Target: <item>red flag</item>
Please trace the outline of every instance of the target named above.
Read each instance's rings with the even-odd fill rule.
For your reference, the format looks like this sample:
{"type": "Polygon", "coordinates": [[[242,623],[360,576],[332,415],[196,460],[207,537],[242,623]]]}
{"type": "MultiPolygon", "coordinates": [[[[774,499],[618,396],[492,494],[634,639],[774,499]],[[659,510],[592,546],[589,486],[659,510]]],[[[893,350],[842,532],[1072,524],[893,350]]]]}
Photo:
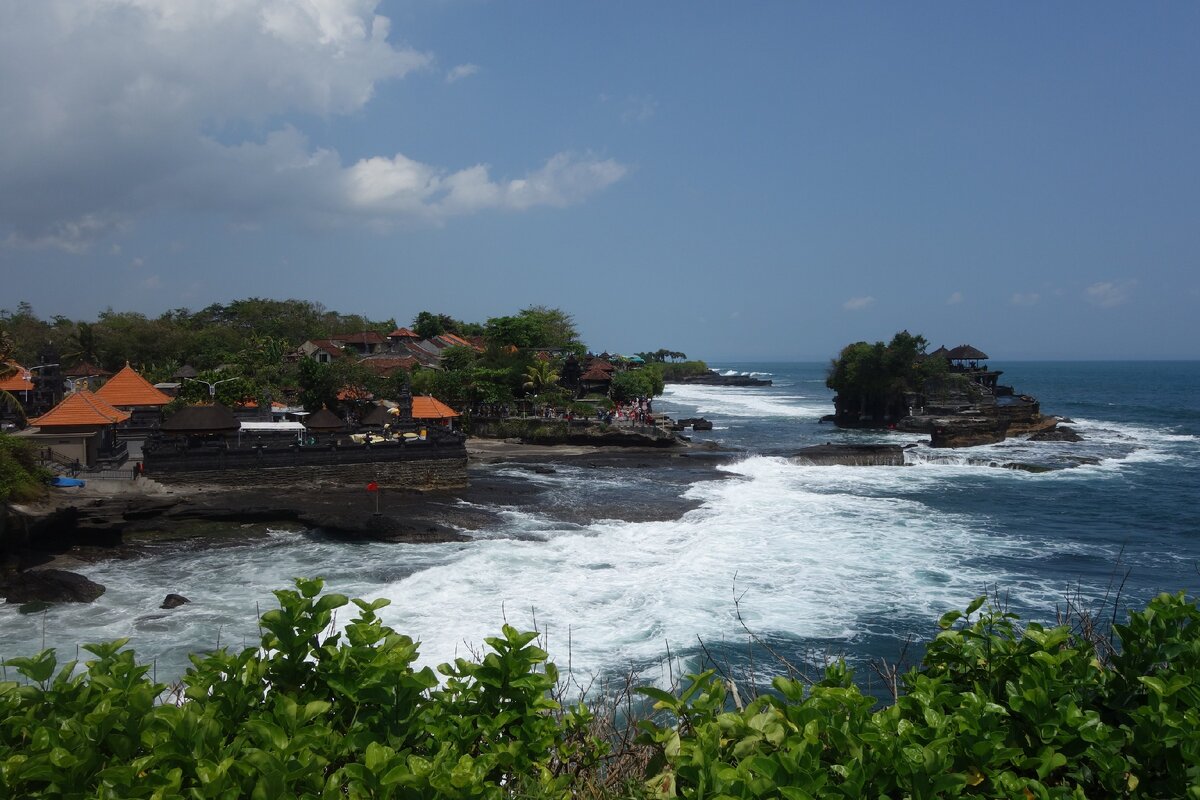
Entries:
{"type": "Polygon", "coordinates": [[[366,490],[369,492],[375,492],[379,490],[379,486],[378,486],[377,482],[372,481],[367,484],[366,490]]]}

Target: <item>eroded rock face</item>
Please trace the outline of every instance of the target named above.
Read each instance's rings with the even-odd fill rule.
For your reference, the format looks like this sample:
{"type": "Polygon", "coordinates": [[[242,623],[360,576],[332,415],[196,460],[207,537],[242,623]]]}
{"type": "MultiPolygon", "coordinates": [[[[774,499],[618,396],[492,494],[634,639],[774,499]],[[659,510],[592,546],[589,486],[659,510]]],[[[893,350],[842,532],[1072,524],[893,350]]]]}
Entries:
{"type": "Polygon", "coordinates": [[[1006,421],[993,418],[965,417],[961,418],[938,418],[932,431],[930,445],[935,448],[953,448],[970,447],[1001,442],[1006,438],[1008,425],[1006,421]]]}
{"type": "Polygon", "coordinates": [[[49,602],[93,602],[105,592],[105,586],[94,582],[79,574],[60,569],[41,569],[22,572],[13,575],[1,589],[8,603],[49,602]]]}

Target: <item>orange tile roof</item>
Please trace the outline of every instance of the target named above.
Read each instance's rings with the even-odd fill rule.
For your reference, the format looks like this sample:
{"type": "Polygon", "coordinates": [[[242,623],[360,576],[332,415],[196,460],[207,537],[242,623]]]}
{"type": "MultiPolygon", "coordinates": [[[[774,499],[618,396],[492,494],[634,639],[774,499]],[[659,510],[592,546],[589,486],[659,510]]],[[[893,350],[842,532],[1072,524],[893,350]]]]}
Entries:
{"type": "Polygon", "coordinates": [[[390,338],[421,338],[411,330],[405,327],[399,327],[387,336],[390,338]]]}
{"type": "Polygon", "coordinates": [[[413,404],[412,415],[414,419],[439,419],[450,418],[459,416],[458,412],[431,396],[415,396],[411,399],[413,404]]]}
{"type": "Polygon", "coordinates": [[[30,424],[43,428],[52,427],[87,426],[102,426],[125,421],[130,418],[130,413],[115,409],[96,394],[86,389],[82,389],[66,396],[63,401],[45,414],[30,421],[30,424]]]}
{"type": "Polygon", "coordinates": [[[16,362],[5,362],[16,368],[16,373],[0,381],[0,391],[14,392],[19,391],[31,391],[33,387],[29,371],[16,362]]]}
{"type": "Polygon", "coordinates": [[[127,407],[138,406],[164,406],[173,399],[157,389],[127,364],[102,386],[95,394],[110,405],[127,407]]]}

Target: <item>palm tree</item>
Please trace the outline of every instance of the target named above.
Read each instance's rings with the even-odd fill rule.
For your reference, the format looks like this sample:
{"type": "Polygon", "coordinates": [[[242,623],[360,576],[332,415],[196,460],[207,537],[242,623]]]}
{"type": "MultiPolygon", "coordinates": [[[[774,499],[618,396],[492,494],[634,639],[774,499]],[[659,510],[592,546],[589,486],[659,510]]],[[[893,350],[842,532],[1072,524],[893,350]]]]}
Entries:
{"type": "Polygon", "coordinates": [[[539,361],[529,365],[524,374],[525,381],[523,387],[526,392],[536,395],[555,388],[559,379],[559,374],[548,361],[539,361]]]}
{"type": "Polygon", "coordinates": [[[68,337],[68,352],[64,354],[63,358],[78,363],[98,364],[99,360],[97,338],[95,328],[92,324],[80,322],[77,326],[77,331],[68,337]]]}

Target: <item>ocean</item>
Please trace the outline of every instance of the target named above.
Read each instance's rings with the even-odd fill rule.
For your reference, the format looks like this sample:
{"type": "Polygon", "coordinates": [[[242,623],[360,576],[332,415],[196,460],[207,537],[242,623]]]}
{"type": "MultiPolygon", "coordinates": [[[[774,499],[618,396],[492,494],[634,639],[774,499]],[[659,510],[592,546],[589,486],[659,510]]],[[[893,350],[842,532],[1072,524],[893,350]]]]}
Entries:
{"type": "Polygon", "coordinates": [[[738,362],[716,365],[720,370],[772,378],[771,387],[746,388],[670,385],[654,407],[678,417],[705,416],[715,428],[693,436],[736,451],[738,456],[698,482],[673,468],[560,466],[544,475],[510,465],[483,465],[472,469],[538,487],[537,505],[493,506],[499,521],[458,543],[421,545],[341,542],[312,531],[278,532],[236,546],[211,549],[165,546],[145,558],[103,562],[78,570],[108,587],[98,602],[21,615],[14,606],[0,607],[0,656],[26,655],[48,645],[72,659],[79,643],[126,637],[162,681],[183,674],[189,652],[258,642],[257,614],[275,605],[270,590],[288,586],[292,576],[323,576],[330,591],[393,601],[382,615],[389,624],[421,641],[422,662],[434,664],[477,651],[503,623],[542,630],[553,659],[583,682],[636,670],[647,683],[699,666],[707,656],[763,675],[775,670],[761,645],[749,649],[747,631],[794,664],[813,665],[831,656],[844,657],[865,677],[873,659],[897,657],[907,640],[927,638],[942,612],[962,608],[978,595],[991,593],[1026,618],[1050,621],[1069,598],[1090,608],[1137,607],[1159,591],[1195,593],[1200,574],[1200,362],[992,362],[1019,392],[1040,398],[1044,413],[1063,415],[1085,440],[1075,443],[1012,441],[964,450],[908,449],[905,467],[819,467],[794,465],[786,457],[803,446],[827,442],[922,442],[927,436],[838,430],[819,419],[833,410],[823,364],[738,362]],[[630,521],[618,509],[677,503],[682,496],[694,507],[676,518],[630,521]],[[166,591],[185,594],[193,604],[171,612],[157,609],[166,591]]]}

